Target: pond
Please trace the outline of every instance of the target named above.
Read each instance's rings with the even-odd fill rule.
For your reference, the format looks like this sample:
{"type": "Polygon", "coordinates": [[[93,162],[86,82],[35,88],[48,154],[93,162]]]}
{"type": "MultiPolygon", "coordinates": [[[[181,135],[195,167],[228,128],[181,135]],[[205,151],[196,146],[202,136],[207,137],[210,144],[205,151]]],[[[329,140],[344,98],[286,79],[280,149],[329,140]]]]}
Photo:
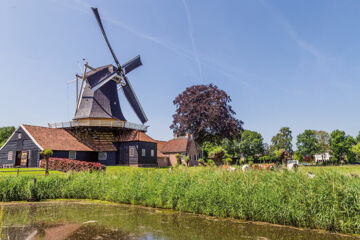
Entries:
{"type": "Polygon", "coordinates": [[[57,240],[64,239],[138,239],[222,239],[250,239],[265,240],[270,239],[285,240],[313,239],[318,240],[355,239],[353,238],[327,233],[277,226],[266,224],[244,223],[235,220],[210,218],[185,213],[132,206],[81,202],[44,202],[42,203],[22,203],[5,205],[4,212],[4,224],[2,235],[4,239],[26,239],[30,240],[45,239],[57,240]]]}

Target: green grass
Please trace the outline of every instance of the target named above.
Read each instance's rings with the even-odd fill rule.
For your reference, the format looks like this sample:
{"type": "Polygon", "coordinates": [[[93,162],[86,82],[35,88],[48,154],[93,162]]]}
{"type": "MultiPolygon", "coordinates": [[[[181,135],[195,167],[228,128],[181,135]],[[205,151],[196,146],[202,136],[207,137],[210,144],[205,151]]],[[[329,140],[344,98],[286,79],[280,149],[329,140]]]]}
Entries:
{"type": "MultiPolygon", "coordinates": [[[[19,174],[22,176],[44,176],[45,174],[45,169],[39,168],[19,168],[19,174]],[[30,172],[34,170],[37,170],[33,172],[30,172]],[[42,170],[43,171],[38,171],[38,170],[42,170]]],[[[16,176],[18,168],[2,168],[4,169],[0,169],[0,177],[7,176],[16,176]]],[[[51,175],[56,174],[63,174],[62,172],[58,171],[49,171],[50,176],[51,175]]]]}
{"type": "Polygon", "coordinates": [[[303,172],[311,172],[315,174],[317,173],[333,171],[333,172],[337,172],[337,173],[349,176],[352,174],[358,175],[360,178],[360,165],[345,165],[341,166],[314,166],[304,167],[300,167],[299,170],[303,172]]]}
{"type": "Polygon", "coordinates": [[[360,178],[350,177],[329,168],[319,169],[314,179],[309,178],[303,169],[297,172],[277,171],[250,171],[245,173],[241,171],[231,172],[221,169],[213,168],[179,168],[170,173],[168,169],[159,169],[120,167],[109,167],[105,173],[90,173],[86,172],[60,175],[54,174],[47,177],[39,177],[35,189],[32,176],[11,176],[0,178],[0,201],[18,201],[32,199],[90,199],[171,209],[219,217],[231,217],[237,219],[259,221],[301,227],[320,229],[351,234],[360,234],[360,178]]]}

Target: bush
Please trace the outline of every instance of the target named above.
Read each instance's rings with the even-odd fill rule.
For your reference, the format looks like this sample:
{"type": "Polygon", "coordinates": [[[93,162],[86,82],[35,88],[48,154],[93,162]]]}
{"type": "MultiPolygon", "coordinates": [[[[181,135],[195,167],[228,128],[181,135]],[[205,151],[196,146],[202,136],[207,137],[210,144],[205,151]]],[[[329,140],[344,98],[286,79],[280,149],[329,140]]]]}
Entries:
{"type": "MultiPolygon", "coordinates": [[[[90,171],[105,170],[106,166],[99,163],[74,160],[58,158],[49,158],[49,164],[48,169],[51,170],[56,170],[65,172],[72,171],[90,171]]],[[[42,161],[41,159],[40,167],[45,168],[46,161],[44,158],[42,161]]]]}
{"type": "Polygon", "coordinates": [[[175,156],[177,162],[177,166],[180,166],[182,164],[182,160],[183,156],[182,154],[177,153],[175,156]]]}
{"type": "Polygon", "coordinates": [[[188,156],[187,155],[184,159],[185,165],[188,166],[189,166],[190,157],[188,156]]]}
{"type": "Polygon", "coordinates": [[[214,161],[215,164],[217,165],[221,165],[223,161],[223,160],[226,156],[227,154],[226,149],[225,151],[222,147],[218,146],[219,147],[215,147],[209,154],[209,158],[214,161]]]}
{"type": "Polygon", "coordinates": [[[232,159],[231,158],[227,158],[223,160],[224,162],[224,164],[230,165],[232,163],[232,159]]]}

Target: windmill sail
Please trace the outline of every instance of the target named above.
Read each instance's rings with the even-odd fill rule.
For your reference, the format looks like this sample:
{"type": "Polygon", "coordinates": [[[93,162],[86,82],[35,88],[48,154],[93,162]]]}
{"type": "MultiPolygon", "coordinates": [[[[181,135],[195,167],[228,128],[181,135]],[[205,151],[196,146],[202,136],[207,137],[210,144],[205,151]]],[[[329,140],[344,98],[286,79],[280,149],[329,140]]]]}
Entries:
{"type": "Polygon", "coordinates": [[[129,80],[128,80],[126,76],[125,76],[124,80],[126,84],[126,85],[122,87],[124,94],[128,101],[131,106],[140,120],[143,124],[147,122],[148,120],[144,112],[136,95],[135,92],[134,92],[129,80]]]}
{"type": "Polygon", "coordinates": [[[142,65],[141,59],[139,54],[138,56],[137,56],[126,63],[122,66],[123,69],[125,74],[129,74],[128,73],[142,65]]]}
{"type": "Polygon", "coordinates": [[[120,66],[120,64],[115,54],[114,53],[112,48],[106,35],[103,25],[101,21],[100,14],[99,16],[98,9],[96,8],[91,8],[94,14],[100,28],[104,38],[107,44],[114,59],[114,60],[118,67],[120,66]]]}

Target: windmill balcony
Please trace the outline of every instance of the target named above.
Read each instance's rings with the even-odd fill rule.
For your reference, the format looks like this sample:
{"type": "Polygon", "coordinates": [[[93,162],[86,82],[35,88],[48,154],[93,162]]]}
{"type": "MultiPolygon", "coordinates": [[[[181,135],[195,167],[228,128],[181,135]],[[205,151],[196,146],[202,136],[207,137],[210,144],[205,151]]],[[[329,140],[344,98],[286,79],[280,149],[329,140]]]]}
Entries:
{"type": "Polygon", "coordinates": [[[78,120],[66,122],[62,122],[50,124],[51,123],[48,124],[49,128],[62,128],[83,127],[103,127],[120,128],[137,130],[146,132],[148,127],[148,126],[140,124],[133,123],[125,121],[114,120],[104,119],[80,119],[82,120],[78,120]]]}

